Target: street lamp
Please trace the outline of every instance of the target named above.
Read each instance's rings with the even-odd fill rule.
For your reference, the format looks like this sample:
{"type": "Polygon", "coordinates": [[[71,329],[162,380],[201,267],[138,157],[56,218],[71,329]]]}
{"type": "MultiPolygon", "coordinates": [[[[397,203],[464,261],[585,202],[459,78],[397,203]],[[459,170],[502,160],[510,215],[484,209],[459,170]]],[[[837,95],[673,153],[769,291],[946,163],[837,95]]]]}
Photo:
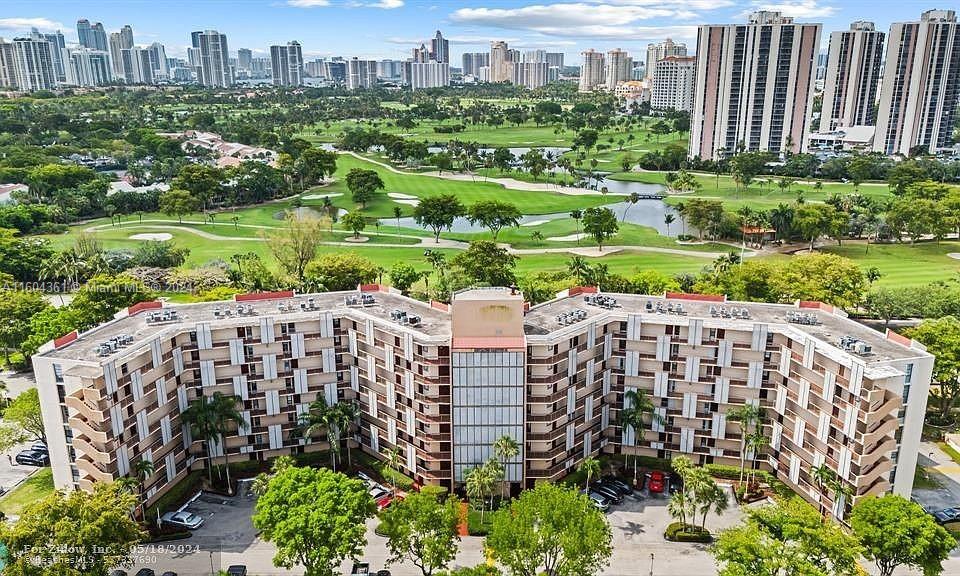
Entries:
{"type": "Polygon", "coordinates": [[[654,553],[650,553],[650,565],[649,576],[653,576],[653,570],[654,560],[655,556],[654,553]]]}

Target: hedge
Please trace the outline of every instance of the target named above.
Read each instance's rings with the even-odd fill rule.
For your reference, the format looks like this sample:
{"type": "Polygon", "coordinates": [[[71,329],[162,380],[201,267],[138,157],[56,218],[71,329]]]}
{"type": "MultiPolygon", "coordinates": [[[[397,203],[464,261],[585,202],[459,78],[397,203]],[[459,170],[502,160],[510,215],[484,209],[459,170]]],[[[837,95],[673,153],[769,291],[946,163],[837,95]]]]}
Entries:
{"type": "Polygon", "coordinates": [[[428,485],[421,486],[420,493],[422,494],[432,496],[437,500],[442,502],[446,499],[448,491],[446,487],[438,485],[428,485]]]}
{"type": "Polygon", "coordinates": [[[670,541],[681,542],[710,543],[713,539],[709,531],[700,529],[698,527],[678,522],[672,522],[666,529],[664,533],[664,538],[670,541]]]}
{"type": "Polygon", "coordinates": [[[493,511],[484,510],[481,523],[481,512],[471,506],[468,511],[467,521],[468,527],[468,531],[471,536],[486,536],[492,526],[493,511]]]}
{"type": "MultiPolygon", "coordinates": [[[[739,480],[741,474],[740,467],[736,466],[717,464],[707,464],[703,467],[710,475],[719,478],[735,480],[739,480]]],[[[769,483],[775,480],[775,477],[767,471],[763,470],[752,470],[753,474],[760,482],[769,483]]],[[[750,470],[744,469],[744,476],[745,478],[750,470]]]]}
{"type": "Polygon", "coordinates": [[[156,519],[158,509],[161,514],[179,507],[183,504],[198,491],[201,489],[202,478],[207,473],[203,470],[193,470],[185,477],[177,483],[155,501],[147,510],[145,515],[145,519],[156,519]]]}
{"type": "Polygon", "coordinates": [[[356,466],[362,466],[368,468],[390,485],[405,491],[409,491],[413,488],[414,480],[388,467],[386,463],[366,453],[359,450],[355,450],[353,456],[353,461],[356,466]]]}

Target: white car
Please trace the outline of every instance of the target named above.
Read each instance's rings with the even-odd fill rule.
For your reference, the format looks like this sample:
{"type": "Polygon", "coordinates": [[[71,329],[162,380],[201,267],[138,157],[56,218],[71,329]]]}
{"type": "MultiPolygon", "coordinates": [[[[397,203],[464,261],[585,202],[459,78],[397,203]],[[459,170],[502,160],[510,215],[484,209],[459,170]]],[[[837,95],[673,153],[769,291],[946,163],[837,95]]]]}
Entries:
{"type": "Polygon", "coordinates": [[[178,512],[168,512],[161,517],[162,522],[190,530],[194,530],[202,526],[204,520],[201,516],[185,511],[178,512]]]}

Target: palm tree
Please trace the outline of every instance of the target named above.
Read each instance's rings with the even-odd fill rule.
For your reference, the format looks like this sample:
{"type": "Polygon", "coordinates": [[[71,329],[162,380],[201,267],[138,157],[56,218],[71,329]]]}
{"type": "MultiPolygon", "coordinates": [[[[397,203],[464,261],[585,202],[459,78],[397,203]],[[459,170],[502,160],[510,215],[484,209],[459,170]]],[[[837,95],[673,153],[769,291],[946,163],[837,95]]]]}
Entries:
{"type": "Polygon", "coordinates": [[[718,515],[722,515],[727,510],[729,503],[726,492],[716,482],[712,482],[710,487],[706,489],[698,499],[699,507],[700,511],[703,515],[701,526],[701,530],[706,531],[705,525],[707,516],[711,510],[718,515]]]}
{"type": "Polygon", "coordinates": [[[746,404],[731,410],[727,413],[727,419],[738,423],[740,431],[740,461],[741,461],[739,481],[742,485],[743,481],[745,467],[748,436],[753,426],[761,420],[762,416],[762,409],[752,404],[746,404]]]}
{"type": "Polygon", "coordinates": [[[769,443],[769,439],[764,435],[762,429],[758,426],[756,430],[747,437],[746,446],[752,458],[751,467],[748,477],[748,484],[752,484],[755,472],[757,459],[760,452],[769,443]]]}
{"type": "Polygon", "coordinates": [[[319,397],[309,404],[307,412],[300,415],[298,422],[298,428],[303,437],[309,438],[324,432],[327,436],[329,447],[331,468],[336,471],[336,463],[339,452],[339,444],[337,434],[334,410],[327,403],[323,397],[319,397]]]}
{"type": "MultiPolygon", "coordinates": [[[[395,475],[399,475],[399,467],[401,454],[398,448],[394,447],[394,448],[387,450],[385,454],[386,458],[386,462],[389,470],[391,470],[395,475]]],[[[391,476],[390,482],[391,490],[391,496],[396,490],[396,476],[391,476]]]]}
{"type": "Polygon", "coordinates": [[[680,218],[682,227],[682,234],[685,235],[685,223],[686,205],[682,202],[678,202],[674,207],[675,210],[680,218]]]}
{"type": "Polygon", "coordinates": [[[399,234],[400,228],[400,219],[402,215],[402,209],[398,206],[393,206],[393,214],[396,220],[397,231],[399,234]]]}
{"type": "Polygon", "coordinates": [[[212,468],[213,451],[212,446],[217,436],[216,423],[212,407],[202,395],[201,397],[191,401],[188,407],[181,415],[183,421],[189,426],[192,437],[203,440],[207,457],[208,481],[213,485],[212,468]]]}
{"type": "MultiPolygon", "coordinates": [[[[663,417],[655,411],[655,407],[644,390],[639,389],[625,391],[624,398],[624,406],[621,410],[619,417],[621,426],[633,428],[634,434],[634,445],[639,446],[645,434],[647,416],[650,415],[651,422],[663,423],[663,417]]],[[[634,452],[633,456],[634,466],[634,484],[637,480],[637,456],[634,452]]]]}
{"type": "Polygon", "coordinates": [[[680,477],[683,482],[683,488],[675,492],[672,496],[668,508],[671,515],[677,517],[682,525],[686,524],[686,515],[691,502],[687,492],[692,493],[694,487],[692,486],[691,477],[694,467],[692,462],[687,456],[677,456],[671,461],[671,466],[676,474],[680,477]]]}
{"type": "Polygon", "coordinates": [[[580,473],[585,474],[585,490],[589,489],[590,482],[594,475],[599,475],[601,471],[600,461],[592,457],[587,457],[578,465],[577,472],[580,473]]]}
{"type": "Polygon", "coordinates": [[[535,241],[539,247],[541,245],[544,238],[543,233],[538,230],[536,230],[531,233],[531,239],[535,241]]]}
{"type": "Polygon", "coordinates": [[[481,466],[467,471],[464,477],[466,494],[472,501],[480,501],[481,522],[482,524],[484,514],[485,504],[484,500],[493,483],[489,468],[481,466]]]}
{"type": "Polygon", "coordinates": [[[152,461],[144,458],[133,464],[133,471],[137,483],[138,501],[138,506],[141,510],[141,518],[143,515],[144,495],[145,483],[154,474],[154,465],[152,461]]]}
{"type": "Polygon", "coordinates": [[[247,428],[243,416],[237,409],[238,397],[215,392],[208,401],[212,406],[212,411],[215,429],[223,452],[228,494],[232,494],[232,488],[229,465],[229,456],[225,441],[225,436],[232,424],[240,429],[247,428]]]}
{"type": "Polygon", "coordinates": [[[822,500],[826,495],[826,489],[832,486],[837,476],[832,469],[828,468],[824,463],[811,469],[810,475],[815,484],[820,492],[821,498],[818,502],[819,511],[824,520],[826,519],[826,508],[823,504],[822,500]]]}
{"type": "Polygon", "coordinates": [[[666,226],[667,236],[669,236],[670,225],[675,221],[675,216],[672,214],[667,213],[664,217],[664,223],[666,226]]]}
{"type": "Polygon", "coordinates": [[[337,425],[338,435],[338,441],[343,438],[348,458],[348,466],[352,468],[352,455],[350,445],[349,435],[343,433],[349,433],[350,426],[360,417],[360,409],[356,402],[350,401],[343,401],[334,405],[334,418],[337,425]]]}
{"type": "MultiPolygon", "coordinates": [[[[494,453],[501,463],[505,472],[509,460],[518,456],[520,452],[520,446],[515,440],[508,435],[503,435],[494,442],[493,447],[494,453]]],[[[506,482],[502,486],[501,499],[505,499],[506,482]]]]}
{"type": "Polygon", "coordinates": [[[679,521],[681,525],[685,525],[687,506],[686,500],[684,494],[685,489],[681,489],[671,495],[667,509],[669,515],[679,521]]]}
{"type": "MultiPolygon", "coordinates": [[[[623,213],[621,217],[621,222],[625,221],[625,218],[630,208],[636,204],[640,200],[640,196],[638,192],[633,192],[628,196],[627,201],[628,204],[625,208],[623,213]]],[[[603,188],[606,190],[606,187],[603,188]]]]}
{"type": "Polygon", "coordinates": [[[590,272],[590,266],[584,257],[580,256],[573,256],[568,260],[567,265],[568,272],[575,277],[579,284],[583,285],[590,272]]]}
{"type": "Polygon", "coordinates": [[[579,209],[576,209],[570,212],[570,217],[575,220],[577,240],[578,247],[580,243],[579,240],[580,236],[579,235],[579,223],[583,216],[583,211],[579,209]]]}
{"type": "Polygon", "coordinates": [[[853,492],[850,486],[846,485],[841,478],[837,477],[833,481],[830,486],[832,493],[832,498],[834,505],[838,509],[837,517],[842,520],[844,513],[844,509],[839,505],[842,498],[844,502],[844,507],[846,501],[853,492]]]}

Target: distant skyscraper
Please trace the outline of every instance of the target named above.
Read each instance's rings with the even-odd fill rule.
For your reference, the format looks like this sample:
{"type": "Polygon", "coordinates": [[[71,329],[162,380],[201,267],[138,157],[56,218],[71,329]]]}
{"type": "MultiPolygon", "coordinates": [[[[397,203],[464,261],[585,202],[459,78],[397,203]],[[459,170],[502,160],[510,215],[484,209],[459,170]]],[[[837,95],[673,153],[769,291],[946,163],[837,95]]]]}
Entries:
{"type": "Polygon", "coordinates": [[[274,45],[270,47],[273,84],[279,86],[301,86],[303,82],[303,66],[302,49],[299,42],[293,41],[283,45],[274,45]]]}
{"type": "Polygon", "coordinates": [[[0,87],[9,88],[17,88],[16,67],[14,56],[13,44],[0,37],[0,87]]]}
{"type": "Polygon", "coordinates": [[[229,53],[226,36],[214,30],[192,32],[192,47],[199,49],[195,56],[198,60],[196,72],[198,81],[201,85],[215,87],[230,87],[233,83],[233,78],[229,64],[229,53]]]}
{"type": "Polygon", "coordinates": [[[53,62],[55,72],[58,82],[66,82],[68,79],[69,63],[68,65],[67,51],[63,34],[59,31],[52,33],[41,33],[34,27],[31,32],[31,38],[38,40],[44,40],[50,43],[53,62]]]}
{"type": "Polygon", "coordinates": [[[605,81],[607,90],[613,91],[619,82],[630,81],[632,77],[633,62],[627,52],[620,49],[608,51],[606,60],[605,81]]]}
{"type": "Polygon", "coordinates": [[[252,50],[244,48],[239,48],[237,54],[238,68],[249,72],[251,68],[252,60],[252,50]]]}
{"type": "Polygon", "coordinates": [[[159,42],[155,42],[146,47],[149,57],[152,71],[153,81],[166,80],[170,78],[168,62],[165,52],[165,46],[159,42]]]}
{"type": "Polygon", "coordinates": [[[376,87],[377,75],[377,62],[374,60],[361,60],[355,57],[347,61],[346,72],[346,86],[348,90],[364,89],[368,89],[376,87]]]}
{"type": "Polygon", "coordinates": [[[449,40],[443,38],[441,32],[437,29],[435,37],[431,41],[431,45],[430,56],[433,61],[443,63],[450,63],[449,40]]]}
{"type": "Polygon", "coordinates": [[[325,62],[325,78],[329,81],[339,83],[346,83],[347,77],[347,63],[341,59],[333,59],[333,60],[325,62]]]}
{"type": "Polygon", "coordinates": [[[646,61],[645,66],[645,74],[647,79],[652,79],[655,68],[656,62],[670,56],[687,56],[687,48],[685,44],[681,43],[680,44],[674,43],[672,39],[668,38],[663,42],[654,44],[648,44],[646,61]]]}
{"type": "Polygon", "coordinates": [[[776,12],[760,11],[750,15],[748,24],[699,26],[697,52],[696,94],[691,120],[690,156],[716,160],[734,154],[741,146],[748,151],[800,152],[805,143],[813,106],[816,58],[821,30],[821,24],[798,24],[776,12]]]}
{"type": "Polygon", "coordinates": [[[831,32],[824,84],[819,131],[828,132],[843,127],[875,124],[874,111],[882,62],[884,33],[876,31],[873,23],[860,21],[852,23],[848,31],[831,32]]]}
{"type": "Polygon", "coordinates": [[[509,81],[512,73],[512,61],[509,48],[507,43],[502,41],[493,41],[491,45],[489,61],[489,82],[496,83],[509,81]]]}
{"type": "Polygon", "coordinates": [[[533,89],[544,86],[548,81],[548,66],[546,62],[519,62],[513,63],[512,71],[511,82],[517,85],[525,86],[526,88],[533,89]]]}
{"type": "Polygon", "coordinates": [[[526,51],[523,55],[523,62],[537,63],[540,62],[547,63],[546,56],[547,54],[545,50],[536,49],[526,51]]]}
{"type": "Polygon", "coordinates": [[[669,56],[657,62],[652,81],[651,100],[651,107],[660,110],[666,110],[670,109],[689,112],[693,107],[695,91],[696,58],[690,57],[669,56]]]}
{"type": "Polygon", "coordinates": [[[401,78],[403,74],[403,68],[404,62],[400,60],[385,59],[378,62],[377,71],[378,77],[391,80],[401,78]]]}
{"type": "Polygon", "coordinates": [[[449,85],[450,79],[449,64],[441,62],[431,61],[433,62],[421,63],[414,62],[410,63],[410,75],[409,82],[411,89],[415,91],[420,89],[435,88],[449,85]]]}
{"type": "Polygon", "coordinates": [[[546,61],[549,67],[556,67],[562,69],[564,65],[564,53],[560,52],[546,52],[546,61]]]}
{"type": "Polygon", "coordinates": [[[68,50],[68,60],[70,68],[70,83],[77,86],[92,87],[108,85],[112,81],[113,73],[110,62],[110,58],[107,52],[80,47],[80,48],[68,50]]]}
{"type": "Polygon", "coordinates": [[[482,52],[480,53],[464,53],[462,56],[462,74],[467,75],[478,76],[480,67],[489,67],[490,57],[490,52],[482,52]]]}
{"type": "Polygon", "coordinates": [[[602,52],[595,51],[593,48],[582,52],[583,62],[580,69],[579,92],[588,92],[603,84],[605,79],[604,60],[604,56],[602,52]]]}
{"type": "Polygon", "coordinates": [[[125,45],[123,37],[120,32],[112,32],[109,37],[109,51],[111,58],[112,75],[117,79],[123,81],[126,77],[123,60],[122,51],[132,48],[132,43],[128,46],[125,45]]]}
{"type": "Polygon", "coordinates": [[[54,89],[57,83],[50,43],[45,40],[39,40],[31,38],[14,38],[13,43],[13,53],[17,83],[19,90],[28,91],[54,89]]]}
{"type": "Polygon", "coordinates": [[[890,28],[887,55],[882,79],[874,145],[874,150],[882,153],[907,155],[917,146],[931,153],[950,144],[956,116],[957,101],[960,96],[960,30],[954,10],[931,10],[923,13],[919,22],[893,23],[890,28]]]}
{"type": "Polygon", "coordinates": [[[80,19],[77,23],[78,36],[79,42],[82,46],[95,50],[106,51],[109,49],[107,35],[102,24],[98,22],[91,25],[88,19],[80,19]]]}

